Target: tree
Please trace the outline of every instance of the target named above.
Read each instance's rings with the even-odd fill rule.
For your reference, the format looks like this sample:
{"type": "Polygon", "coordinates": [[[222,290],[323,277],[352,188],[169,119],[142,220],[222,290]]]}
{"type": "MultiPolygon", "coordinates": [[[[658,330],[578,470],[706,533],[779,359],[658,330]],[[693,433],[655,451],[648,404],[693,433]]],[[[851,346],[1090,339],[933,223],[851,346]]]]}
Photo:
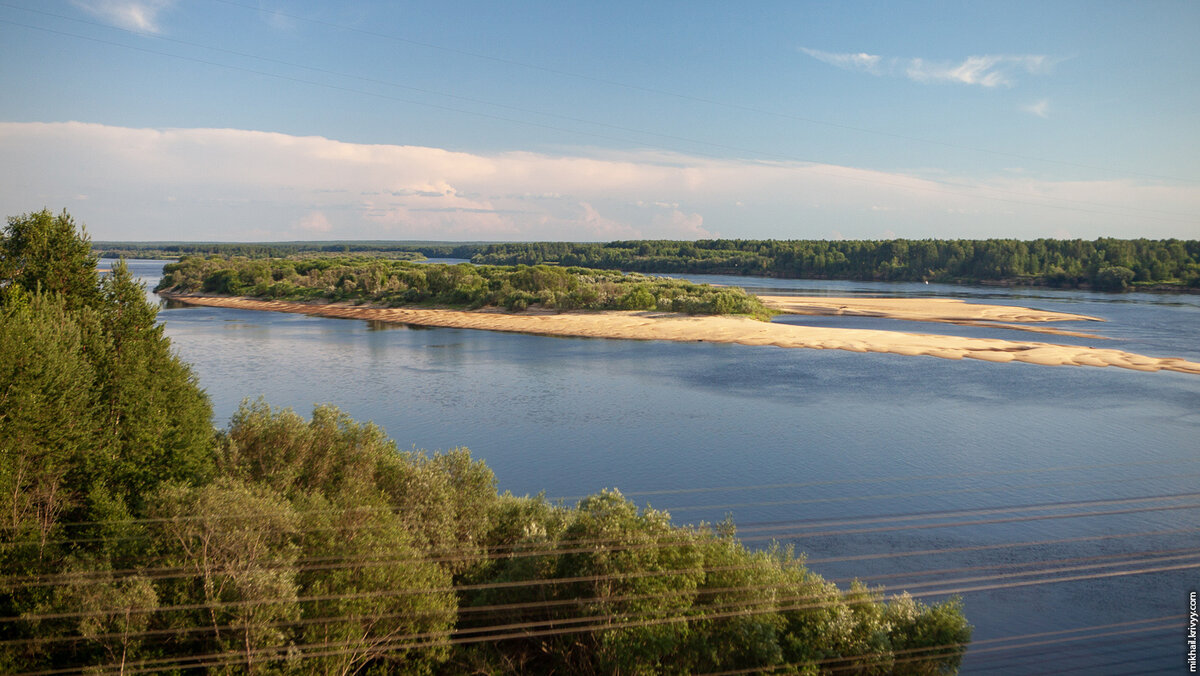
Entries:
{"type": "Polygon", "coordinates": [[[1130,283],[1134,279],[1135,275],[1134,271],[1126,267],[1120,266],[1108,266],[1099,269],[1094,279],[1094,283],[1097,288],[1102,290],[1119,291],[1127,289],[1130,283]]]}
{"type": "Polygon", "coordinates": [[[199,606],[203,609],[190,613],[182,626],[208,627],[202,634],[180,632],[177,643],[196,654],[227,653],[240,656],[239,663],[248,671],[283,656],[274,650],[287,644],[288,634],[280,624],[297,618],[299,614],[294,566],[298,551],[294,541],[299,521],[291,505],[275,492],[231,479],[221,479],[199,489],[179,484],[164,485],[150,501],[150,514],[155,520],[155,534],[162,548],[166,564],[188,571],[188,576],[174,579],[163,585],[163,597],[172,605],[199,606]]]}
{"type": "Polygon", "coordinates": [[[98,275],[96,269],[97,259],[91,251],[90,239],[82,227],[78,229],[70,215],[65,210],[56,216],[45,210],[8,218],[7,225],[0,237],[0,287],[22,288],[27,294],[40,290],[47,293],[61,293],[71,309],[95,304],[98,299],[98,275]]]}

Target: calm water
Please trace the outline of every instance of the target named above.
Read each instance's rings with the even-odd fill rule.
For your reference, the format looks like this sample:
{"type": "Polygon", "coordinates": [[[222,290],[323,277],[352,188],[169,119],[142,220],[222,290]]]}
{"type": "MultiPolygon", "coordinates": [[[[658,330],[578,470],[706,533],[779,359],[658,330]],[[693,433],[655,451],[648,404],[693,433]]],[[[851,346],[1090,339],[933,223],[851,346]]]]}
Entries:
{"type": "MultiPolygon", "coordinates": [[[[449,329],[420,329],[366,322],[214,308],[178,308],[160,313],[178,353],[194,365],[222,426],[243,398],[260,396],[307,415],[314,403],[334,403],[358,420],[374,420],[404,448],[444,449],[465,445],[495,471],[501,490],[573,498],[614,486],[640,503],[668,509],[679,523],[734,517],[747,544],[758,546],[777,536],[807,552],[813,569],[833,580],[854,576],[901,590],[961,589],[977,641],[962,670],[969,674],[1061,673],[1100,674],[1175,672],[1184,668],[1186,619],[1175,619],[1171,629],[1134,633],[1138,621],[1187,613],[1187,592],[1200,587],[1197,569],[1177,569],[1200,561],[1196,488],[1200,474],[1200,377],[1181,374],[1007,364],[766,347],[555,338],[449,329]],[[997,638],[1100,626],[1117,626],[1020,640],[1018,648],[997,638]],[[1022,584],[1046,577],[1078,579],[1047,584],[1022,584]],[[1112,572],[1168,568],[1134,576],[1112,572]],[[1060,572],[1043,574],[1053,560],[1060,572]]],[[[694,276],[695,280],[746,285],[773,294],[930,294],[1094,315],[1109,321],[1069,326],[1109,336],[1106,341],[876,319],[788,318],[794,323],[949,333],[1086,344],[1200,361],[1200,297],[986,289],[931,285],[830,282],[694,276]]],[[[153,286],[163,261],[134,261],[130,266],[153,286]]]]}

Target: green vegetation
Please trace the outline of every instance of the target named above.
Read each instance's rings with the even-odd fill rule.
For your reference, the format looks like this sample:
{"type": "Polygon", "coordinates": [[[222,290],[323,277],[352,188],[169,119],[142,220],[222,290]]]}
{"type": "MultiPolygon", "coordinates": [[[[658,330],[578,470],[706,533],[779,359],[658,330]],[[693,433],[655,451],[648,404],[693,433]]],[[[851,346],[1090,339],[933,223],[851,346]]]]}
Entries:
{"type": "Polygon", "coordinates": [[[533,306],[557,310],[652,310],[698,314],[740,314],[765,319],[774,314],[756,297],[737,287],[714,287],[679,280],[608,271],[548,266],[491,266],[428,264],[351,258],[306,260],[190,257],[164,267],[164,275],[157,289],[180,293],[200,292],[304,301],[322,299],[390,305],[426,305],[469,308],[495,306],[518,312],[533,306]]]}
{"type": "Polygon", "coordinates": [[[211,429],[209,403],[187,366],[172,354],[150,304],[122,264],[103,280],[69,216],[40,212],[10,219],[0,241],[0,532],[0,672],[99,673],[202,670],[225,673],[687,673],[779,667],[779,673],[954,674],[971,633],[956,599],[930,606],[855,584],[843,591],[814,574],[787,548],[750,551],[737,542],[732,525],[677,527],[664,512],[638,508],[615,491],[592,495],[574,507],[497,492],[494,474],[462,448],[436,455],[401,451],[374,425],[356,423],[332,407],[317,407],[309,420],[260,402],[244,404],[223,433],[211,429]]]}
{"type": "Polygon", "coordinates": [[[794,278],[971,283],[1000,282],[1004,283],[1123,290],[1134,284],[1200,288],[1200,240],[1124,240],[1103,238],[1094,241],[1041,239],[1032,241],[1003,239],[981,240],[942,240],[826,241],[796,240],[617,241],[606,244],[551,243],[497,244],[486,247],[472,261],[484,264],[540,264],[545,262],[644,272],[737,274],[794,278]]]}
{"type": "Polygon", "coordinates": [[[814,279],[842,279],[868,281],[930,281],[954,283],[995,283],[1120,291],[1132,288],[1177,289],[1200,288],[1200,240],[1127,240],[1104,238],[1092,241],[1043,239],[1028,241],[1005,239],[975,240],[707,240],[693,241],[641,240],[594,243],[548,242],[487,244],[477,243],[365,242],[239,244],[109,243],[106,248],[122,256],[171,258],[189,254],[215,254],[257,257],[286,257],[315,251],[399,256],[402,251],[426,256],[467,258],[480,265],[559,265],[649,273],[708,273],[814,279]]]}

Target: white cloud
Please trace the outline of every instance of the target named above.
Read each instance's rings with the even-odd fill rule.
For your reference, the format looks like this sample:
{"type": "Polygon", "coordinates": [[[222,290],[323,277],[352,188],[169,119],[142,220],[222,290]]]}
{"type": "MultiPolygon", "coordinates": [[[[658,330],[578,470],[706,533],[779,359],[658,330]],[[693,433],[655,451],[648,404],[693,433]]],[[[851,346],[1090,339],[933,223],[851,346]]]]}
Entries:
{"type": "Polygon", "coordinates": [[[1015,81],[1014,71],[1023,71],[1034,74],[1045,72],[1048,66],[1047,58],[1042,55],[984,55],[982,56],[970,56],[961,62],[928,62],[919,58],[910,59],[904,73],[911,79],[920,82],[946,82],[982,86],[988,88],[1013,85],[1015,81]]]}
{"type": "Polygon", "coordinates": [[[158,20],[159,13],[173,5],[176,0],[72,0],[75,5],[93,15],[110,22],[119,27],[131,30],[153,33],[162,32],[158,20]]]}
{"type": "Polygon", "coordinates": [[[880,65],[880,56],[864,53],[832,53],[808,48],[800,47],[802,52],[818,60],[843,69],[862,71],[877,75],[881,74],[880,65]]]}
{"type": "Polygon", "coordinates": [[[825,63],[847,70],[866,72],[875,75],[903,76],[915,81],[925,83],[945,82],[979,86],[990,88],[1014,85],[1017,72],[1040,74],[1047,72],[1052,64],[1050,59],[1043,55],[972,55],[961,61],[931,61],[921,58],[890,58],[885,61],[881,56],[864,53],[833,53],[801,47],[802,52],[825,63]]]}
{"type": "Polygon", "coordinates": [[[1197,221],[1182,215],[1200,213],[1200,187],[1127,180],[1056,182],[1008,173],[987,179],[924,172],[920,175],[798,162],[768,162],[686,156],[659,151],[578,151],[569,156],[519,152],[480,154],[417,146],[353,144],[324,138],[228,129],[137,129],[74,122],[0,124],[0,202],[10,215],[44,208],[71,207],[96,239],[170,240],[288,240],[302,233],[326,239],[574,240],[711,237],[816,238],[835,230],[848,238],[875,237],[885,227],[904,237],[1039,237],[1064,228],[1076,236],[1195,237],[1197,221]],[[861,217],[873,204],[881,208],[870,218],[861,217]]]}
{"type": "Polygon", "coordinates": [[[1043,99],[1034,103],[1022,106],[1022,110],[1042,118],[1048,118],[1049,103],[1047,99],[1043,99]]]}

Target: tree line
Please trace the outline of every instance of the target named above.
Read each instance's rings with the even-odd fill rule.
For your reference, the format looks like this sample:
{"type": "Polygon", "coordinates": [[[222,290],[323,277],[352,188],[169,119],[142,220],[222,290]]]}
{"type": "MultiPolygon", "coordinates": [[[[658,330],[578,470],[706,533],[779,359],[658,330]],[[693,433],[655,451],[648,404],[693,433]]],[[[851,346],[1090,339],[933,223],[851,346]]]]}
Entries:
{"type": "Polygon", "coordinates": [[[1128,240],[1104,238],[1092,241],[1045,239],[1026,241],[1010,239],[968,240],[742,240],[720,239],[689,242],[658,240],[617,241],[604,244],[562,243],[516,243],[487,245],[471,260],[483,264],[556,264],[659,273],[709,273],[813,279],[838,279],[868,281],[929,281],[953,283],[1005,283],[1122,291],[1133,286],[1200,288],[1200,240],[1128,240]]]}
{"type": "Polygon", "coordinates": [[[557,310],[621,310],[678,312],[692,314],[739,314],[764,319],[773,315],[758,298],[737,287],[720,287],[634,273],[547,265],[511,266],[425,264],[364,258],[262,259],[219,257],[188,257],[165,266],[162,280],[156,290],[184,293],[202,292],[304,301],[317,299],[362,302],[395,306],[418,305],[464,308],[502,307],[515,312],[534,307],[557,310]]]}
{"type": "Polygon", "coordinates": [[[0,521],[0,672],[204,671],[226,673],[677,673],[781,667],[799,673],[942,674],[955,672],[971,633],[957,599],[930,606],[855,583],[842,590],[809,571],[789,548],[748,549],[737,540],[733,525],[676,527],[665,512],[639,508],[615,491],[602,491],[572,506],[497,492],[494,474],[464,448],[437,454],[401,451],[376,425],[356,423],[333,407],[319,406],[308,419],[259,401],[244,403],[223,431],[212,428],[210,404],[190,367],[176,356],[140,286],[122,263],[101,278],[86,239],[68,215],[44,211],[11,218],[0,237],[0,521]]]}
{"type": "Polygon", "coordinates": [[[107,253],[140,257],[170,257],[217,254],[253,257],[286,257],[313,252],[427,256],[464,258],[483,265],[536,265],[547,264],[650,273],[697,273],[869,281],[924,281],[954,283],[995,283],[1120,291],[1132,288],[1176,289],[1181,290],[1200,288],[1200,241],[1100,238],[1093,241],[1048,239],[1026,241],[1011,239],[965,240],[756,240],[722,239],[692,241],[634,240],[599,243],[557,242],[503,243],[426,243],[374,242],[218,244],[109,243],[107,253]]]}

